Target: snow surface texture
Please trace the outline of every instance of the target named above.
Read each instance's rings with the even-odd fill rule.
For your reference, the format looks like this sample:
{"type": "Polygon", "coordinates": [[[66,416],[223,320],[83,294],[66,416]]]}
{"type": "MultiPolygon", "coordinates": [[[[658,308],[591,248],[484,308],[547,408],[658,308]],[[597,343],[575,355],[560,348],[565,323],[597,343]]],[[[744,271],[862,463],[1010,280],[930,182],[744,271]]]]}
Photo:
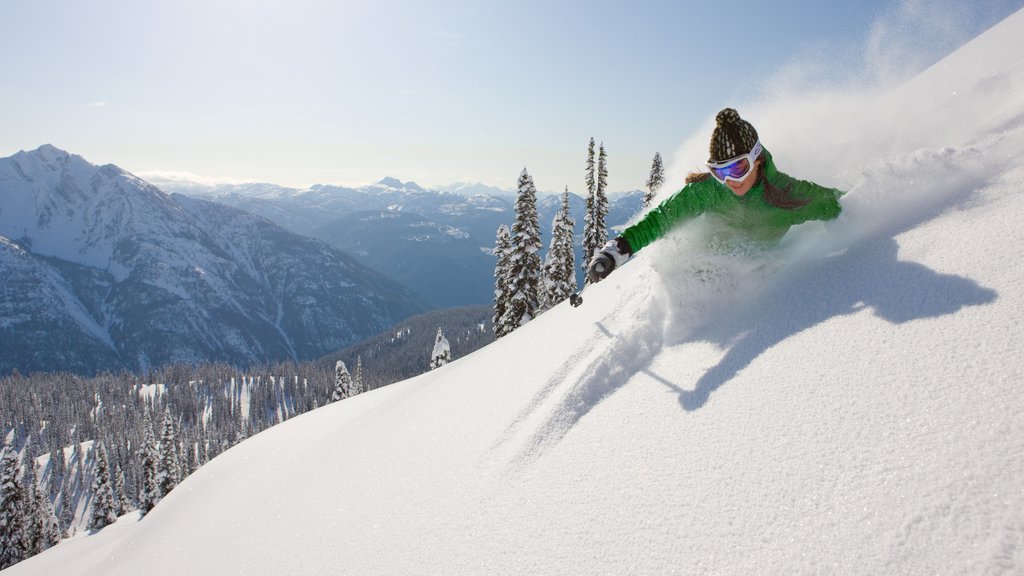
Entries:
{"type": "Polygon", "coordinates": [[[821,102],[806,102],[800,115],[787,114],[788,106],[758,110],[756,123],[784,171],[804,175],[788,160],[800,156],[807,166],[829,165],[833,151],[803,134],[846,134],[839,176],[813,178],[849,190],[842,219],[796,229],[779,250],[761,255],[710,256],[701,251],[699,224],[657,242],[603,282],[587,289],[582,308],[559,307],[491,346],[430,373],[305,414],[245,441],[194,473],[139,523],[129,517],[95,535],[78,537],[9,570],[12,575],[88,574],[1024,574],[1024,360],[1021,356],[1024,316],[1022,207],[1024,131],[1024,12],[1019,12],[897,90],[861,98],[857,108],[820,116],[821,102]]]}

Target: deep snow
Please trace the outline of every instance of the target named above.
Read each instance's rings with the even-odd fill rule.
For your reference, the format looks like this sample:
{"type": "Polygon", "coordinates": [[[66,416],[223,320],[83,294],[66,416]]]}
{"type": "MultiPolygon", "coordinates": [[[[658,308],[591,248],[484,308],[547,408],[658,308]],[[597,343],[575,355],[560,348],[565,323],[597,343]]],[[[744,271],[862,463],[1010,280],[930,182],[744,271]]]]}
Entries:
{"type": "MultiPolygon", "coordinates": [[[[1019,12],[892,92],[813,95],[743,107],[783,170],[848,190],[841,220],[802,226],[771,254],[715,256],[701,250],[699,223],[657,242],[601,284],[588,288],[581,308],[561,306],[493,345],[427,374],[305,414],[245,441],[194,473],[139,523],[129,517],[95,535],[78,537],[9,570],[10,575],[99,574],[1024,574],[1024,360],[1020,354],[1024,320],[1024,210],[1019,203],[1024,182],[1024,12],[1019,12]],[[835,142],[808,141],[806,134],[845,134],[835,142]]],[[[676,165],[699,162],[704,132],[681,149],[676,165]]]]}

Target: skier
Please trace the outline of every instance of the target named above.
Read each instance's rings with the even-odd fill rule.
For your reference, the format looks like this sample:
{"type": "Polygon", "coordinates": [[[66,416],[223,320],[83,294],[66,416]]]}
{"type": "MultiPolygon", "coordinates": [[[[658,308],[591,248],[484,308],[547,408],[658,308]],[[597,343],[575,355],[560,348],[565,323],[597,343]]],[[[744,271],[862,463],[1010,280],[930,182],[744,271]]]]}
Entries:
{"type": "Polygon", "coordinates": [[[791,177],[777,170],[770,153],[761,145],[756,130],[731,107],[718,112],[710,144],[709,172],[693,173],[688,176],[684,187],[604,246],[588,264],[588,279],[595,284],[627,261],[629,257],[666,233],[675,225],[703,214],[718,215],[719,225],[709,243],[719,246],[751,245],[769,246],[779,242],[791,226],[811,220],[828,220],[836,218],[842,210],[838,200],[843,192],[791,177]]]}

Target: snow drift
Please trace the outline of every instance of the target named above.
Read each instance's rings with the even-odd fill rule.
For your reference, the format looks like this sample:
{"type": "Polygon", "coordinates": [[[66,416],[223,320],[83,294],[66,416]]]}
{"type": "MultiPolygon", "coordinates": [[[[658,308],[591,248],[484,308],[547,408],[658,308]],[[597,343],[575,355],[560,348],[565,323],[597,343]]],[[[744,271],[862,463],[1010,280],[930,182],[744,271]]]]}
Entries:
{"type": "Polygon", "coordinates": [[[247,440],[192,475],[140,523],[127,518],[95,535],[73,539],[10,570],[11,574],[695,574],[1018,574],[1024,571],[1024,432],[1021,347],[1024,304],[1021,189],[1024,185],[1024,70],[1021,58],[1024,12],[1019,12],[894,91],[875,94],[825,115],[819,101],[782,127],[786,106],[740,109],[755,123],[783,170],[849,190],[841,220],[801,227],[775,252],[755,257],[702,255],[695,227],[672,234],[586,293],[582,308],[558,307],[505,339],[428,374],[306,414],[247,440]],[[807,143],[805,125],[827,117],[845,141],[807,143]],[[840,171],[813,173],[834,159],[840,171]]]}

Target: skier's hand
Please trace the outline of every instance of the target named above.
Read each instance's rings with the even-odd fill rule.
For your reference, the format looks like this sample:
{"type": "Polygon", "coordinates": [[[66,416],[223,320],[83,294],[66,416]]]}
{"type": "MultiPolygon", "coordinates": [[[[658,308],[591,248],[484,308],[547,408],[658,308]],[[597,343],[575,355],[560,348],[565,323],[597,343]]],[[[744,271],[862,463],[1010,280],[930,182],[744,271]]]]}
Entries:
{"type": "Polygon", "coordinates": [[[609,241],[592,259],[588,265],[587,273],[590,283],[596,283],[608,276],[616,267],[620,266],[629,259],[631,252],[628,242],[621,237],[614,240],[609,241]]]}
{"type": "Polygon", "coordinates": [[[600,252],[589,262],[587,273],[588,278],[591,283],[596,283],[608,276],[616,268],[615,260],[611,255],[605,252],[600,252]]]}

